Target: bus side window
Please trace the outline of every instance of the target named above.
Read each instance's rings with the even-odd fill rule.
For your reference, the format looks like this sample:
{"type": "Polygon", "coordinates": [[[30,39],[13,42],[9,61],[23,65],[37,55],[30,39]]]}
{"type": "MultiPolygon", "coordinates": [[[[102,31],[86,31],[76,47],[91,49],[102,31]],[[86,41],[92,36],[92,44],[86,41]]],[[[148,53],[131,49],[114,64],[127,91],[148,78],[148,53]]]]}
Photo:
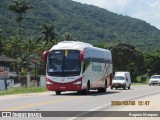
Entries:
{"type": "Polygon", "coordinates": [[[86,70],[86,68],[87,70],[91,62],[90,50],[85,50],[84,55],[83,69],[82,73],[83,71],[83,74],[86,70]]]}

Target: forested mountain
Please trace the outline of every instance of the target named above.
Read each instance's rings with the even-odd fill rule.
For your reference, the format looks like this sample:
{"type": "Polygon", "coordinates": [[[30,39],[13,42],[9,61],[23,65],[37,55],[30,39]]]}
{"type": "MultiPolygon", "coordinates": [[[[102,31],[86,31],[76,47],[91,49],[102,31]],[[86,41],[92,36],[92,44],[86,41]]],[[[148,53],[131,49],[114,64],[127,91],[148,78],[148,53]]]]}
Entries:
{"type": "MultiPolygon", "coordinates": [[[[22,36],[31,36],[38,40],[41,33],[39,27],[45,23],[54,24],[56,31],[59,36],[65,33],[65,32],[69,32],[73,34],[77,41],[83,41],[91,43],[113,43],[119,41],[125,41],[135,45],[142,49],[160,48],[160,30],[157,29],[144,21],[126,16],[119,15],[108,11],[104,9],[89,5],[81,4],[77,2],[74,2],[70,0],[26,0],[30,2],[33,8],[26,13],[22,22],[22,36]]],[[[5,35],[8,36],[18,33],[18,25],[16,21],[16,14],[15,14],[8,10],[8,6],[11,2],[11,0],[0,0],[0,27],[5,31],[5,35]]]]}

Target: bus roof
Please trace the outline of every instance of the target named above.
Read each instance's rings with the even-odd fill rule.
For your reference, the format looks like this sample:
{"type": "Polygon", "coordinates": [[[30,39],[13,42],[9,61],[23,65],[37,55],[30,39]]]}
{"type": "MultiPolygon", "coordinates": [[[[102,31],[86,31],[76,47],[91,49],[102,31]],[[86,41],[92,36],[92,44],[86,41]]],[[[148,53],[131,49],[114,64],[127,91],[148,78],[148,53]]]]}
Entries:
{"type": "Polygon", "coordinates": [[[103,52],[107,52],[111,53],[111,51],[107,49],[100,48],[96,47],[93,47],[90,49],[99,51],[103,52]]]}
{"type": "Polygon", "coordinates": [[[50,50],[50,51],[54,50],[65,49],[73,49],[76,50],[74,49],[78,50],[82,50],[86,48],[93,47],[91,44],[78,41],[63,41],[61,42],[60,42],[56,45],[53,46],[50,50]]]}
{"type": "Polygon", "coordinates": [[[95,47],[92,45],[91,44],[78,41],[64,41],[60,42],[56,45],[53,46],[50,50],[50,51],[55,50],[63,50],[67,49],[72,50],[83,50],[87,48],[89,48],[93,50],[99,50],[97,51],[107,52],[111,53],[109,50],[96,47],[95,47]]]}

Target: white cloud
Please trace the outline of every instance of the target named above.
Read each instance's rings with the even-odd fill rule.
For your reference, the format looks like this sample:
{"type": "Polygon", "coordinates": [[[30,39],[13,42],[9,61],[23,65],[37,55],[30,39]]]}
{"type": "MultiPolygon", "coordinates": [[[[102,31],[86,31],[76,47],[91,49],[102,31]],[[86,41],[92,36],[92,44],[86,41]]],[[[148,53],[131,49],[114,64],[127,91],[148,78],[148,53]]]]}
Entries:
{"type": "Polygon", "coordinates": [[[79,2],[88,4],[98,6],[102,8],[104,8],[112,12],[114,12],[120,14],[126,15],[143,20],[160,29],[160,0],[74,0],[72,1],[77,1],[79,2]]]}

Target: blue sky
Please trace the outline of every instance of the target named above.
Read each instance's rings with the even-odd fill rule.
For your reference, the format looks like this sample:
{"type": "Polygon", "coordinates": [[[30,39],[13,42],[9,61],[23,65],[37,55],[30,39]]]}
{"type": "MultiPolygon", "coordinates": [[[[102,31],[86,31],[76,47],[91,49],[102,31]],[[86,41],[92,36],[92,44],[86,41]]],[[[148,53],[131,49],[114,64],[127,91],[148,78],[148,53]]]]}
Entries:
{"type": "Polygon", "coordinates": [[[85,4],[94,5],[99,7],[104,8],[112,12],[120,14],[129,16],[135,18],[137,18],[143,20],[159,29],[160,31],[160,0],[72,0],[75,1],[80,2],[85,4]]]}

